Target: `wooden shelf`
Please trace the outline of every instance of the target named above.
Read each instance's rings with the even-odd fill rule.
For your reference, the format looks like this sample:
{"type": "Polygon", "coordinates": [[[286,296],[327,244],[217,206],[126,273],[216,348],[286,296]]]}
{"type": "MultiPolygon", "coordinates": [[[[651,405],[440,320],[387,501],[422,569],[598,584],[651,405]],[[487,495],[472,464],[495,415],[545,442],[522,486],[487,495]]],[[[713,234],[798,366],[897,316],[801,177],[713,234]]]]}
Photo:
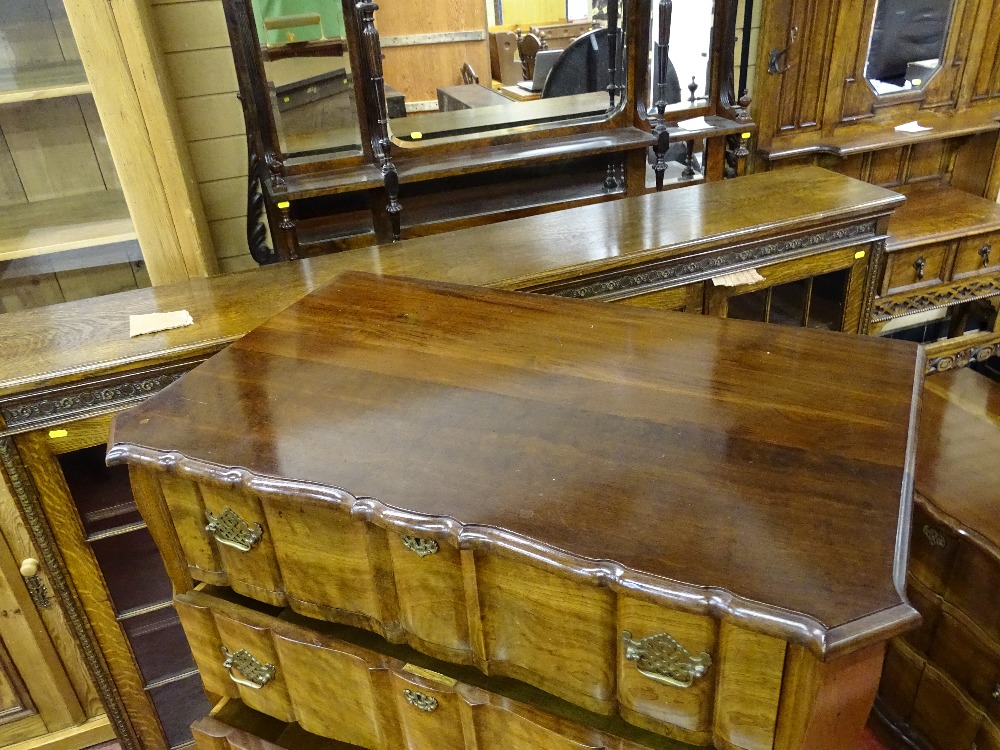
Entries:
{"type": "Polygon", "coordinates": [[[831,135],[815,131],[785,138],[778,138],[768,147],[761,148],[760,152],[772,161],[822,153],[832,154],[844,158],[874,151],[905,146],[923,142],[976,134],[1000,129],[1000,114],[994,109],[976,109],[953,114],[941,112],[921,111],[915,116],[909,113],[898,121],[888,122],[872,121],[840,127],[838,131],[831,135]],[[915,119],[920,125],[932,129],[915,133],[896,131],[893,127],[915,119]]]}
{"type": "Polygon", "coordinates": [[[0,104],[6,104],[86,94],[90,93],[91,88],[80,61],[67,61],[60,63],[46,66],[0,70],[0,104]]]}
{"type": "Polygon", "coordinates": [[[942,242],[980,233],[1000,229],[1000,205],[984,198],[935,182],[910,184],[893,189],[907,196],[906,202],[897,209],[890,220],[887,249],[891,251],[936,242],[942,242]]]}
{"type": "Polygon", "coordinates": [[[120,191],[102,191],[98,192],[36,202],[5,206],[0,214],[0,262],[8,260],[131,240],[137,238],[123,195],[120,191]]]}

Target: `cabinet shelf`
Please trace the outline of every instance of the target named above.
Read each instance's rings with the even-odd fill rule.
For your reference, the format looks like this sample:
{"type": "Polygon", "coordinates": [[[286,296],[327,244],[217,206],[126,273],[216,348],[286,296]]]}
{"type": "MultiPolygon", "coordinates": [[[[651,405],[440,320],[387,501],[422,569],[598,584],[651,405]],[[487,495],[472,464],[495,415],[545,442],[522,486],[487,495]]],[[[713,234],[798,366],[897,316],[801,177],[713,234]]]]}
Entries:
{"type": "Polygon", "coordinates": [[[0,104],[8,104],[71,96],[90,93],[91,89],[81,62],[74,60],[43,66],[19,68],[0,70],[0,104]]]}
{"type": "Polygon", "coordinates": [[[893,189],[907,196],[906,202],[897,209],[890,220],[887,247],[890,251],[935,242],[943,242],[984,232],[1000,230],[1000,205],[993,201],[947,186],[935,181],[898,187],[893,189]]]}
{"type": "Polygon", "coordinates": [[[137,236],[122,191],[103,191],[22,204],[5,206],[0,217],[0,262],[9,260],[112,243],[135,240],[137,236]]]}

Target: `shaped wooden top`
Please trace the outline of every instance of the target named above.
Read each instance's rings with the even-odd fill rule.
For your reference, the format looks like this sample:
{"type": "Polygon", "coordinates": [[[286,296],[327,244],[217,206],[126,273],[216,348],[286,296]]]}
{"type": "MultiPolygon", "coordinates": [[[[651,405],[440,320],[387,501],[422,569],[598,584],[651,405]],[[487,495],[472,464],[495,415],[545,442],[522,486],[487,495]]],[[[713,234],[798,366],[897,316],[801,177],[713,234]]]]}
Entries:
{"type": "Polygon", "coordinates": [[[391,524],[451,532],[464,544],[497,543],[578,572],[599,570],[606,584],[638,588],[808,644],[825,657],[904,631],[917,617],[900,593],[906,559],[913,456],[911,425],[924,362],[916,346],[907,343],[441,284],[421,283],[350,273],[311,294],[141,405],[116,416],[108,460],[127,460],[216,481],[258,484],[330,497],[376,498],[374,515],[391,524]]]}
{"type": "Polygon", "coordinates": [[[938,509],[955,520],[955,526],[973,534],[1000,555],[1000,492],[997,479],[997,457],[1000,453],[1000,385],[986,377],[971,370],[961,369],[935,376],[926,383],[919,430],[920,435],[915,490],[938,509]]]}

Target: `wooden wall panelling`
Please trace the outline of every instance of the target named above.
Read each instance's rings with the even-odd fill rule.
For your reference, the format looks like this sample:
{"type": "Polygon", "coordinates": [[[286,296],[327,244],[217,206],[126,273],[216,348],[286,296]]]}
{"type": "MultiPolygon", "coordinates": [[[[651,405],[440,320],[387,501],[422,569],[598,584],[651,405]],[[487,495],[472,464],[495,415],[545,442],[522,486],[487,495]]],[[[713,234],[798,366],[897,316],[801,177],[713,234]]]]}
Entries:
{"type": "Polygon", "coordinates": [[[376,22],[383,44],[385,82],[405,94],[408,104],[437,100],[436,87],[461,83],[460,70],[463,62],[469,62],[483,82],[488,82],[490,67],[485,0],[443,0],[422,5],[420,13],[414,13],[412,4],[401,0],[385,0],[379,3],[376,22]],[[393,37],[444,33],[449,32],[482,32],[483,38],[477,41],[422,43],[391,47],[393,37]]]}
{"type": "Polygon", "coordinates": [[[566,22],[566,9],[565,0],[503,0],[502,5],[503,12],[502,27],[512,30],[519,25],[525,31],[532,25],[566,22]]]}
{"type": "Polygon", "coordinates": [[[23,187],[21,183],[8,145],[2,131],[2,124],[0,124],[0,205],[5,206],[26,202],[27,198],[23,187]]]}
{"type": "Polygon", "coordinates": [[[0,108],[0,125],[27,199],[32,202],[78,194],[92,193],[105,190],[105,184],[82,111],[76,98],[67,98],[18,103],[0,108]]]}
{"type": "Polygon", "coordinates": [[[247,158],[246,133],[242,110],[236,95],[236,75],[220,0],[159,0],[151,5],[150,12],[155,34],[163,51],[176,100],[179,119],[194,165],[194,174],[197,181],[220,271],[228,272],[254,266],[246,243],[246,190],[247,158]],[[242,227],[238,232],[233,231],[234,226],[242,227]]]}
{"type": "Polygon", "coordinates": [[[862,3],[845,2],[841,4],[837,22],[836,38],[857,40],[852,53],[840,55],[831,65],[830,74],[832,90],[823,115],[827,131],[832,131],[834,123],[850,122],[871,117],[874,98],[872,91],[864,75],[872,29],[859,29],[859,18],[872,18],[877,6],[877,0],[863,0],[862,3]]]}
{"type": "Polygon", "coordinates": [[[949,141],[951,145],[949,156],[950,162],[947,172],[953,187],[993,200],[997,198],[1000,187],[1000,135],[996,132],[988,132],[959,140],[949,141]]]}
{"type": "Polygon", "coordinates": [[[147,3],[128,0],[113,5],[82,0],[66,0],[66,6],[95,94],[95,101],[110,136],[109,142],[153,282],[166,283],[207,275],[217,268],[208,230],[193,179],[190,158],[182,139],[173,105],[173,94],[160,73],[164,66],[150,30],[147,3]]]}
{"type": "Polygon", "coordinates": [[[970,47],[966,60],[962,101],[979,101],[1000,96],[1000,55],[989,55],[988,51],[1000,49],[1000,5],[990,0],[979,0],[976,16],[977,29],[986,29],[982,33],[974,35],[974,44],[970,47]]]}

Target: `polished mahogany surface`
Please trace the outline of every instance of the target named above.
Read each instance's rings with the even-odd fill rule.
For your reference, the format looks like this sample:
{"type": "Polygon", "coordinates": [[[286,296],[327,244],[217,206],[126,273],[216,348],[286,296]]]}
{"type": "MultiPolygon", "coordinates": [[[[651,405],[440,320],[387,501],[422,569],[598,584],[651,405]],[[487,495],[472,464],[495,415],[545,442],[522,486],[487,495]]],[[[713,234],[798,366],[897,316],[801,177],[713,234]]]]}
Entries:
{"type": "Polygon", "coordinates": [[[926,383],[920,421],[915,489],[938,509],[960,521],[961,527],[974,529],[996,548],[1000,548],[1000,496],[997,489],[996,467],[1000,449],[1000,385],[984,376],[971,370],[961,369],[937,375],[926,383]]]}
{"type": "Polygon", "coordinates": [[[349,273],[314,292],[145,403],[116,417],[109,455],[213,478],[247,482],[246,474],[295,481],[296,491],[341,502],[339,487],[359,499],[353,513],[444,527],[464,544],[486,541],[605,572],[607,581],[647,593],[679,581],[704,596],[709,609],[809,644],[820,654],[842,653],[909,627],[916,615],[899,593],[906,552],[913,444],[910,427],[924,363],[917,347],[906,343],[527,295],[384,278],[349,273]]]}
{"type": "Polygon", "coordinates": [[[210,351],[238,338],[340,272],[354,270],[483,286],[518,288],[640,262],[651,257],[667,257],[786,231],[803,231],[825,222],[846,221],[865,213],[888,212],[903,200],[897,194],[823,169],[810,167],[757,175],[535,216],[382,246],[257,269],[243,273],[130,292],[0,316],[0,359],[0,395],[46,386],[163,358],[210,351]],[[128,339],[128,314],[172,311],[187,308],[195,320],[194,326],[128,339]]]}

